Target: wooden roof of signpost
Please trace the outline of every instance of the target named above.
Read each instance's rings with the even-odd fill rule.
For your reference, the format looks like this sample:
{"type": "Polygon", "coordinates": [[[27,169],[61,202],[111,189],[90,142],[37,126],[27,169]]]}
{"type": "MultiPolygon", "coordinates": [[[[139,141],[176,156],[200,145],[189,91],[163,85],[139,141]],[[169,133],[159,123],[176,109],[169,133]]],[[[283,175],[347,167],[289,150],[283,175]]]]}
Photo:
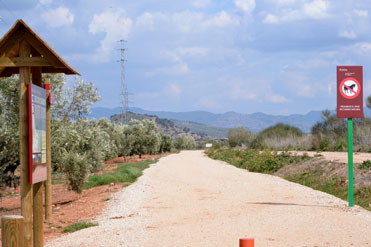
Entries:
{"type": "Polygon", "coordinates": [[[8,77],[19,73],[19,67],[41,67],[42,73],[63,73],[69,75],[79,75],[79,73],[75,70],[65,61],[43,40],[28,26],[27,26],[23,20],[19,19],[7,33],[3,37],[0,41],[0,77],[8,77]],[[19,57],[20,41],[25,40],[31,45],[31,57],[19,57]]]}

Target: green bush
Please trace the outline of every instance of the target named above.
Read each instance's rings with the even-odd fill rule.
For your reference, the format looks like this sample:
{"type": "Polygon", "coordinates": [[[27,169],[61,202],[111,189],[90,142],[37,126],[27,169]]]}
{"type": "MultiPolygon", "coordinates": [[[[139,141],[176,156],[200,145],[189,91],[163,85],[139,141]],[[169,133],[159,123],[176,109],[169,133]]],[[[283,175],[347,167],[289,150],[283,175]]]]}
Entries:
{"type": "Polygon", "coordinates": [[[230,147],[243,146],[249,147],[254,138],[254,136],[253,132],[250,131],[241,126],[238,127],[229,129],[228,132],[228,143],[230,147]]]}
{"type": "Polygon", "coordinates": [[[74,223],[66,227],[62,232],[63,233],[69,233],[73,232],[87,228],[95,226],[99,225],[98,224],[98,223],[84,221],[80,222],[74,223]]]}
{"type": "Polygon", "coordinates": [[[160,149],[159,147],[159,152],[162,153],[171,152],[174,148],[174,140],[171,136],[161,133],[160,134],[161,140],[160,149]]]}
{"type": "Polygon", "coordinates": [[[270,174],[274,173],[287,164],[300,162],[311,158],[306,154],[300,156],[292,155],[286,152],[278,154],[269,150],[260,151],[252,149],[242,151],[235,149],[215,149],[206,150],[206,154],[210,157],[214,159],[221,160],[240,168],[246,169],[252,172],[266,173],[270,174]]]}
{"type": "Polygon", "coordinates": [[[191,150],[195,148],[196,147],[196,143],[193,137],[187,134],[182,133],[182,134],[179,135],[176,140],[176,144],[175,145],[178,150],[191,150]]]}
{"type": "Polygon", "coordinates": [[[83,155],[75,154],[77,153],[65,153],[62,160],[63,170],[63,171],[67,176],[67,178],[69,182],[69,189],[70,189],[79,193],[83,192],[82,191],[82,186],[84,185],[86,177],[88,173],[88,171],[86,163],[86,157],[83,155]]]}
{"type": "Polygon", "coordinates": [[[120,164],[116,170],[112,172],[108,172],[106,173],[89,176],[88,179],[83,188],[85,189],[89,189],[93,187],[110,184],[111,183],[118,183],[127,182],[131,183],[135,181],[138,177],[142,175],[142,171],[147,168],[148,168],[150,164],[157,162],[157,160],[148,159],[148,160],[137,163],[130,163],[120,164]]]}
{"type": "Polygon", "coordinates": [[[256,139],[252,142],[252,146],[257,149],[267,149],[265,148],[276,150],[308,150],[311,146],[311,137],[308,135],[303,133],[299,128],[281,123],[275,125],[267,128],[260,132],[256,137],[256,139]]]}
{"type": "Polygon", "coordinates": [[[359,169],[366,170],[371,170],[371,160],[367,160],[365,161],[364,161],[360,164],[359,169]]]}

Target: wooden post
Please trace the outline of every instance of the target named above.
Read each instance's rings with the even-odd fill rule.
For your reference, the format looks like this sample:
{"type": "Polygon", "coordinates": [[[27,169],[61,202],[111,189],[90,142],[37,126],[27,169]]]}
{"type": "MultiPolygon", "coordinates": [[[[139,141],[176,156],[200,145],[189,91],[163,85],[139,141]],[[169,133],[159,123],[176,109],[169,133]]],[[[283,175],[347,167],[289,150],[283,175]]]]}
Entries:
{"type": "Polygon", "coordinates": [[[42,247],[43,245],[43,214],[44,216],[43,209],[43,184],[44,183],[40,182],[33,185],[33,203],[34,201],[33,210],[33,227],[34,239],[33,244],[34,242],[34,247],[42,247]]]}
{"type": "MultiPolygon", "coordinates": [[[[52,212],[52,178],[51,157],[51,122],[50,113],[51,115],[49,101],[47,101],[46,110],[46,142],[47,164],[47,181],[45,181],[45,217],[47,220],[51,218],[52,212]]],[[[46,78],[44,84],[44,85],[47,90],[47,99],[49,98],[50,92],[50,78],[46,78]]]]}
{"type": "MultiPolygon", "coordinates": [[[[43,218],[44,214],[43,209],[43,182],[38,182],[40,183],[33,184],[33,228],[34,240],[33,238],[34,247],[42,247],[43,245],[43,218]]],[[[41,67],[33,67],[32,69],[31,67],[32,77],[32,83],[36,85],[41,87],[42,85],[42,72],[41,67]]]]}
{"type": "Polygon", "coordinates": [[[22,216],[16,215],[8,215],[2,217],[1,220],[2,230],[1,228],[2,238],[2,247],[24,247],[24,239],[23,235],[24,229],[24,219],[22,216]]]}
{"type": "MultiPolygon", "coordinates": [[[[33,214],[32,205],[32,187],[29,180],[29,130],[28,123],[29,119],[28,108],[28,92],[27,87],[30,81],[30,67],[20,67],[19,72],[20,85],[19,94],[20,99],[19,108],[20,119],[19,120],[20,148],[20,155],[21,177],[21,212],[24,219],[24,247],[31,247],[33,243],[33,231],[32,229],[33,225],[32,212],[33,214]]],[[[23,40],[20,42],[20,46],[19,57],[30,57],[30,46],[27,41],[23,40]]]]}

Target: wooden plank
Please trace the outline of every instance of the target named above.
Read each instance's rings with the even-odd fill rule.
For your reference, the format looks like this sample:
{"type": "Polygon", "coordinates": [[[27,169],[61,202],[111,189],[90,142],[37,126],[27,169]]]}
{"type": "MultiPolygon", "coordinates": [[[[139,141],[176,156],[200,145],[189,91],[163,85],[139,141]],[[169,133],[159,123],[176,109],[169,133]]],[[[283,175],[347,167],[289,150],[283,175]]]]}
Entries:
{"type": "Polygon", "coordinates": [[[43,195],[43,184],[44,183],[40,182],[33,185],[33,222],[34,242],[34,247],[43,247],[43,195]]]}
{"type": "Polygon", "coordinates": [[[42,68],[40,67],[33,67],[31,68],[32,78],[32,83],[40,87],[42,87],[42,68]]]}
{"type": "Polygon", "coordinates": [[[76,74],[72,72],[68,69],[66,68],[62,68],[46,67],[42,67],[42,73],[63,73],[68,75],[72,74],[76,74]]]}
{"type": "Polygon", "coordinates": [[[54,54],[29,32],[25,32],[24,36],[25,38],[36,51],[38,52],[51,63],[53,67],[58,68],[65,68],[65,66],[54,54]]]}
{"type": "Polygon", "coordinates": [[[17,67],[9,67],[5,68],[2,72],[1,70],[0,77],[9,77],[13,75],[14,74],[19,74],[19,68],[17,67]]]}
{"type": "MultiPolygon", "coordinates": [[[[19,121],[20,143],[20,154],[21,176],[21,212],[24,219],[24,247],[31,247],[33,243],[33,220],[32,216],[33,212],[32,205],[32,187],[29,180],[29,130],[28,123],[29,119],[28,106],[28,91],[27,87],[30,81],[30,67],[21,67],[19,70],[20,87],[19,91],[20,95],[19,111],[20,117],[19,121]]],[[[30,53],[30,45],[26,41],[22,41],[20,45],[20,57],[29,57],[30,53]]]]}
{"type": "Polygon", "coordinates": [[[25,33],[25,29],[23,28],[19,30],[18,30],[15,34],[8,38],[6,42],[0,47],[0,56],[7,55],[8,52],[14,47],[18,45],[23,38],[23,37],[25,33]]]}
{"type": "MultiPolygon", "coordinates": [[[[52,178],[51,157],[51,117],[50,119],[51,113],[51,106],[48,100],[46,108],[46,142],[47,164],[47,181],[45,181],[45,219],[49,220],[50,218],[51,220],[52,212],[52,178]]],[[[44,85],[49,85],[50,87],[50,78],[45,78],[45,82],[44,85]]],[[[50,90],[47,90],[47,98],[51,97],[50,96],[50,90]]]]}
{"type": "Polygon", "coordinates": [[[48,60],[42,57],[16,57],[12,58],[6,57],[1,57],[0,60],[0,67],[21,67],[28,66],[33,67],[52,66],[52,64],[48,62],[48,60]]]}
{"type": "Polygon", "coordinates": [[[6,215],[8,216],[4,216],[1,218],[1,222],[2,228],[1,226],[2,240],[2,246],[5,247],[24,247],[23,230],[24,232],[24,219],[22,216],[16,215],[6,215]]]}

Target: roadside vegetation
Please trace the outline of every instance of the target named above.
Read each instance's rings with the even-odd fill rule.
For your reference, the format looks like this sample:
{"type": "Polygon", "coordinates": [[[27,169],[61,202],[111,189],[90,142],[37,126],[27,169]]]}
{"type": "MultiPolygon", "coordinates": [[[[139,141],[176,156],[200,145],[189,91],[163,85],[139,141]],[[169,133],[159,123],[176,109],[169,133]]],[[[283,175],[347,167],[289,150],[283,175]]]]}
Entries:
{"type": "MultiPolygon", "coordinates": [[[[328,162],[324,161],[319,157],[310,158],[307,154],[301,155],[293,155],[288,152],[282,152],[278,153],[267,149],[262,151],[253,149],[219,148],[213,147],[205,152],[211,158],[224,161],[239,168],[245,169],[250,171],[275,175],[280,176],[290,181],[297,183],[331,194],[344,200],[348,200],[348,184],[346,178],[341,176],[331,176],[330,174],[333,169],[329,170],[324,169],[329,166],[328,162]]],[[[356,185],[354,191],[354,200],[356,204],[371,211],[371,187],[368,182],[368,185],[356,185]]],[[[356,169],[363,170],[371,170],[370,160],[364,162],[356,169]]]]}
{"type": "Polygon", "coordinates": [[[213,148],[205,152],[211,158],[224,161],[239,168],[250,170],[248,171],[270,174],[273,174],[279,170],[279,169],[288,164],[294,164],[310,159],[309,155],[293,155],[287,152],[283,152],[279,153],[268,150],[261,151],[252,149],[240,150],[233,148],[227,149],[213,148]]]}
{"type": "MultiPolygon", "coordinates": [[[[298,128],[287,124],[279,123],[273,126],[267,128],[258,133],[254,133],[241,127],[229,129],[227,147],[234,147],[264,150],[264,149],[279,150],[327,151],[347,151],[347,124],[346,119],[338,119],[336,115],[325,109],[322,113],[322,119],[311,127],[311,133],[304,133],[298,128]]],[[[353,125],[354,129],[353,134],[354,151],[361,152],[371,152],[371,119],[366,117],[362,119],[353,119],[353,125]]],[[[366,106],[371,109],[371,96],[368,96],[366,106]]]]}
{"type": "Polygon", "coordinates": [[[74,223],[70,225],[63,229],[62,233],[70,233],[87,228],[95,226],[96,226],[99,224],[92,222],[83,221],[81,222],[74,223]]]}
{"type": "Polygon", "coordinates": [[[144,161],[136,163],[127,163],[119,164],[117,168],[113,171],[100,174],[93,175],[88,177],[87,182],[84,184],[83,189],[89,189],[93,187],[115,183],[132,183],[136,181],[136,179],[142,175],[143,170],[147,168],[152,164],[157,162],[157,160],[148,159],[144,161]]]}
{"type": "MultiPolygon", "coordinates": [[[[335,164],[321,160],[321,154],[317,154],[313,159],[307,155],[299,156],[292,155],[286,152],[290,150],[313,151],[347,151],[347,124],[345,119],[338,119],[336,115],[327,110],[322,112],[322,119],[311,127],[311,133],[304,133],[298,128],[285,124],[280,123],[265,129],[257,134],[241,127],[228,130],[228,143],[217,143],[210,149],[206,151],[207,155],[214,159],[222,160],[234,166],[254,172],[266,173],[280,176],[290,181],[298,183],[328,193],[345,200],[348,200],[348,183],[346,178],[346,174],[333,176],[333,170],[338,169],[344,165],[340,164],[335,164]]],[[[371,161],[367,160],[355,167],[358,175],[361,182],[355,185],[354,193],[355,203],[371,211],[371,182],[368,174],[371,169],[371,161]]],[[[371,119],[367,118],[355,119],[353,124],[354,128],[354,150],[360,152],[371,152],[371,119]]],[[[368,96],[366,106],[371,108],[371,96],[368,96]]]]}
{"type": "MultiPolygon", "coordinates": [[[[86,119],[89,112],[89,107],[100,99],[97,89],[93,88],[93,83],[84,81],[80,78],[76,77],[72,87],[66,87],[66,77],[60,74],[44,75],[51,79],[51,89],[55,98],[55,103],[51,108],[51,132],[52,164],[53,174],[62,175],[67,178],[69,189],[81,192],[88,178],[93,174],[103,169],[104,161],[118,157],[125,157],[135,155],[156,154],[186,149],[194,149],[196,144],[192,136],[184,134],[175,139],[159,132],[155,122],[147,120],[133,120],[126,124],[116,123],[106,119],[92,120],[86,119]]],[[[18,77],[14,77],[2,79],[0,85],[0,186],[15,187],[19,185],[19,177],[15,174],[19,164],[19,100],[18,77]]],[[[64,179],[53,180],[58,183],[64,179]]]]}
{"type": "MultiPolygon", "coordinates": [[[[287,180],[307,186],[312,188],[318,190],[331,194],[346,201],[348,200],[348,183],[345,182],[347,178],[341,177],[329,178],[320,167],[314,170],[301,173],[292,174],[283,177],[287,180]]],[[[354,200],[355,204],[360,206],[366,209],[371,211],[371,186],[356,186],[354,189],[354,200]]]]}

